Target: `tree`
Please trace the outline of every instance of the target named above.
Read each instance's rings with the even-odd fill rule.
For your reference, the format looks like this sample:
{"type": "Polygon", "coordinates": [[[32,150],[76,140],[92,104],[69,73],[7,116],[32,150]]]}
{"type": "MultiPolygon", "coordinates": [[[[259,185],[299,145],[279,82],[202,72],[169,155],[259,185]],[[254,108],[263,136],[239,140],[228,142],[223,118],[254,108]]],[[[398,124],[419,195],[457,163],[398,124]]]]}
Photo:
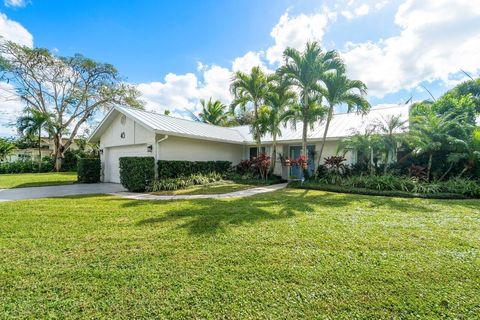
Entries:
{"type": "MultiPolygon", "coordinates": [[[[463,168],[459,175],[460,177],[468,171],[473,169],[479,165],[480,161],[480,127],[476,127],[473,131],[472,135],[465,140],[459,140],[458,143],[462,147],[459,151],[450,153],[446,160],[452,164],[462,162],[463,168]]],[[[445,174],[440,178],[442,180],[450,171],[453,165],[451,165],[445,174]]]]}
{"type": "Polygon", "coordinates": [[[226,106],[222,102],[218,100],[212,101],[212,98],[210,98],[207,103],[204,99],[199,100],[203,110],[199,113],[198,117],[192,114],[192,118],[197,121],[214,125],[222,126],[226,124],[227,120],[226,106]]]}
{"type": "Polygon", "coordinates": [[[15,149],[15,145],[10,141],[8,139],[0,138],[0,160],[2,160],[6,159],[7,156],[13,153],[15,149]]]}
{"type": "Polygon", "coordinates": [[[430,181],[433,159],[433,155],[437,152],[441,150],[442,146],[448,146],[452,147],[457,146],[461,143],[461,139],[451,134],[454,132],[458,133],[463,132],[460,136],[466,136],[467,132],[471,132],[471,128],[466,121],[465,116],[459,116],[452,112],[447,113],[441,116],[438,115],[431,109],[424,114],[420,114],[410,119],[410,131],[408,137],[409,144],[412,146],[414,154],[419,155],[423,154],[427,156],[428,160],[427,165],[427,181],[430,181]]]}
{"type": "Polygon", "coordinates": [[[289,89],[291,84],[286,78],[277,78],[270,86],[269,92],[266,101],[266,105],[259,109],[259,129],[262,134],[270,133],[272,140],[272,153],[269,174],[271,174],[275,167],[277,155],[277,137],[282,135],[281,128],[281,123],[285,124],[288,119],[294,115],[289,109],[296,103],[296,93],[289,89]]]}
{"type": "Polygon", "coordinates": [[[480,114],[480,78],[476,78],[471,80],[465,81],[456,86],[447,93],[452,95],[457,98],[463,96],[471,95],[472,98],[475,105],[477,114],[480,114]]]}
{"type": "Polygon", "coordinates": [[[404,133],[406,129],[406,123],[409,121],[402,119],[400,115],[390,115],[392,116],[383,117],[374,122],[373,126],[375,131],[380,135],[379,138],[383,150],[384,156],[384,173],[386,173],[388,166],[387,166],[389,155],[389,153],[394,161],[396,161],[397,151],[398,145],[403,142],[405,136],[401,133],[404,133]]]}
{"type": "Polygon", "coordinates": [[[365,129],[364,133],[358,132],[359,131],[352,132],[352,135],[341,140],[337,148],[337,152],[344,151],[343,156],[348,151],[357,152],[357,156],[362,155],[362,159],[357,159],[357,163],[362,163],[366,165],[370,173],[373,173],[372,160],[372,156],[374,149],[378,147],[378,140],[375,136],[373,129],[370,127],[365,129]]]}
{"type": "Polygon", "coordinates": [[[302,154],[307,157],[307,146],[308,124],[311,119],[307,118],[312,115],[318,115],[321,104],[321,98],[319,95],[322,81],[327,73],[343,67],[343,63],[336,51],[329,51],[324,53],[317,42],[308,42],[305,49],[302,53],[293,48],[287,48],[283,53],[285,64],[276,71],[281,76],[285,76],[289,78],[300,93],[300,105],[302,109],[301,113],[303,117],[302,140],[302,154]],[[313,112],[308,108],[317,109],[313,112]]]}
{"type": "Polygon", "coordinates": [[[142,103],[138,100],[139,92],[133,87],[121,81],[117,71],[111,64],[101,63],[77,54],[72,57],[63,57],[52,55],[48,50],[37,48],[32,49],[9,41],[1,41],[0,46],[0,80],[7,81],[14,86],[16,95],[30,108],[49,115],[49,121],[55,146],[54,155],[56,159],[55,167],[58,172],[61,167],[65,151],[69,148],[82,125],[90,120],[95,113],[100,110],[106,110],[117,104],[123,104],[138,108],[142,108],[142,103]],[[66,133],[68,138],[62,139],[66,133]]]}
{"type": "Polygon", "coordinates": [[[342,65],[333,72],[326,73],[322,79],[324,85],[319,89],[322,95],[328,104],[328,109],[322,141],[318,155],[317,165],[319,165],[325,144],[330,123],[333,117],[334,108],[339,105],[346,104],[348,112],[356,111],[357,112],[367,113],[370,109],[370,105],[364,97],[367,92],[367,88],[365,84],[359,80],[352,80],[348,79],[345,72],[345,69],[342,65]]]}
{"type": "Polygon", "coordinates": [[[22,136],[26,136],[32,138],[32,139],[36,137],[38,142],[39,164],[39,173],[41,170],[42,155],[41,152],[41,142],[42,130],[44,129],[50,133],[49,119],[49,115],[37,110],[33,108],[27,108],[26,114],[22,116],[17,119],[17,128],[22,136]]]}
{"type": "Polygon", "coordinates": [[[258,124],[258,111],[261,105],[263,105],[268,94],[269,87],[269,83],[272,79],[272,76],[267,76],[258,66],[252,68],[250,75],[240,71],[236,71],[229,89],[234,96],[234,100],[231,102],[232,110],[233,112],[238,105],[245,111],[248,103],[253,104],[254,120],[252,126],[252,133],[257,145],[257,150],[260,150],[261,140],[261,135],[258,124]]]}

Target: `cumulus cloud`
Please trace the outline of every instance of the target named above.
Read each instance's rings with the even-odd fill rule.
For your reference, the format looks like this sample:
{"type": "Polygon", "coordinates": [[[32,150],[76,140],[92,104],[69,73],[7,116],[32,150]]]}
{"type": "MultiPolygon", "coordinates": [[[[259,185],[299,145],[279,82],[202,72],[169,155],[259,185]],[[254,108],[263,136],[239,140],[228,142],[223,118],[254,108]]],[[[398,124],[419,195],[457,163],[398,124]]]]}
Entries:
{"type": "Polygon", "coordinates": [[[303,14],[291,17],[288,11],[281,16],[278,23],[274,27],[271,32],[271,35],[275,41],[274,45],[267,49],[266,53],[266,57],[269,63],[274,64],[282,61],[282,55],[285,48],[290,47],[297,49],[303,49],[307,41],[321,41],[324,35],[328,24],[336,19],[336,14],[325,9],[322,12],[309,15],[303,14]]]}
{"type": "Polygon", "coordinates": [[[363,4],[352,10],[343,10],[341,11],[341,15],[350,20],[351,19],[367,15],[370,11],[370,9],[369,5],[365,4],[363,4]]]}
{"type": "Polygon", "coordinates": [[[15,89],[12,85],[5,82],[0,82],[0,136],[12,136],[16,134],[16,130],[14,125],[17,117],[21,115],[24,105],[15,94],[15,89]]]}
{"type": "Polygon", "coordinates": [[[249,51],[243,56],[235,58],[232,64],[232,69],[234,72],[238,71],[247,72],[251,71],[252,67],[259,66],[266,71],[269,71],[267,67],[265,65],[263,61],[264,53],[261,51],[257,52],[249,51]]]}
{"type": "Polygon", "coordinates": [[[376,42],[348,43],[343,54],[351,76],[362,80],[368,85],[370,94],[380,98],[386,94],[413,88],[423,81],[432,81],[437,80],[448,81],[453,74],[458,73],[461,69],[474,73],[480,68],[478,57],[480,50],[480,7],[470,0],[459,0],[454,2],[447,0],[408,0],[399,6],[395,16],[395,24],[401,28],[400,34],[376,42]]]}
{"type": "Polygon", "coordinates": [[[33,36],[19,23],[15,21],[11,20],[4,14],[0,12],[0,37],[2,37],[6,40],[12,41],[29,47],[33,47],[33,36]]]}

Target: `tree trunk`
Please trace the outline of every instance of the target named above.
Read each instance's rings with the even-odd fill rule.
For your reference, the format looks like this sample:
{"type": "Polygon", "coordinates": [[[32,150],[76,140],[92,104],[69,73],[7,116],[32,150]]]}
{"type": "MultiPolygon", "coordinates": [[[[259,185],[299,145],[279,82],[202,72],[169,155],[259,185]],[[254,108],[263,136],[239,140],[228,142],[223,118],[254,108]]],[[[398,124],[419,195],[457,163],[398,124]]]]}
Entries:
{"type": "Polygon", "coordinates": [[[39,172],[41,172],[42,155],[41,152],[41,128],[40,126],[39,131],[38,145],[39,157],[39,172]]]}
{"type": "Polygon", "coordinates": [[[260,155],[261,149],[261,144],[260,133],[258,127],[258,106],[256,101],[254,104],[254,127],[253,125],[254,131],[254,137],[256,141],[257,149],[257,157],[259,153],[260,155]]]}
{"type": "Polygon", "coordinates": [[[62,138],[60,133],[56,133],[55,135],[54,133],[54,146],[55,166],[55,171],[58,172],[60,171],[63,163],[64,156],[63,151],[64,148],[62,142],[62,138]]]}
{"type": "Polygon", "coordinates": [[[333,107],[331,104],[328,112],[327,119],[323,136],[322,141],[319,152],[318,151],[317,167],[317,169],[320,164],[320,162],[322,157],[323,151],[326,141],[326,139],[330,123],[331,120],[333,116],[333,107]]]}
{"type": "Polygon", "coordinates": [[[302,138],[302,155],[307,156],[308,156],[307,149],[307,144],[308,124],[308,96],[309,95],[305,94],[304,99],[303,121],[302,138]]]}
{"type": "Polygon", "coordinates": [[[439,178],[439,181],[441,181],[446,177],[453,167],[453,162],[451,162],[449,167],[447,171],[439,178]]]}
{"type": "Polygon", "coordinates": [[[427,168],[427,182],[431,181],[430,180],[430,173],[432,165],[433,155],[433,153],[431,153],[430,152],[429,157],[427,168]]]}
{"type": "Polygon", "coordinates": [[[272,138],[272,152],[271,165],[269,175],[273,174],[275,168],[276,160],[276,143],[277,145],[276,139],[276,135],[273,135],[272,138]]]}

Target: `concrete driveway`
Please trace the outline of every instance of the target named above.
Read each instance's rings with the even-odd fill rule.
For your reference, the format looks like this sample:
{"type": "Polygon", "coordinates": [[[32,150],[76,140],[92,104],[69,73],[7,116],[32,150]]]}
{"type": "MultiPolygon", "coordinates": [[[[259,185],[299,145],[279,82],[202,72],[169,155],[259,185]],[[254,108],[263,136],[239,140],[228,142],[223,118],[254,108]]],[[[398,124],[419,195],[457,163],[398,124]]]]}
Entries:
{"type": "Polygon", "coordinates": [[[0,189],[0,201],[7,201],[31,199],[68,196],[75,195],[98,194],[105,194],[126,191],[126,190],[121,184],[107,183],[98,183],[94,184],[82,184],[62,185],[56,186],[34,187],[10,189],[0,189]]]}

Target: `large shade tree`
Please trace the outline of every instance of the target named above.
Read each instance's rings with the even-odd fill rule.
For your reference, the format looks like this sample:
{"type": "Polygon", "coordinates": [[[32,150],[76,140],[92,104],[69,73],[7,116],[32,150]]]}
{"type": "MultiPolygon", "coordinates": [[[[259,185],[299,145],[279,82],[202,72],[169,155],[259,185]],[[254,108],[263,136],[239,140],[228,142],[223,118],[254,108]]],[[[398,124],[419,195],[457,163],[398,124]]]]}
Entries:
{"type": "Polygon", "coordinates": [[[326,74],[343,67],[343,63],[336,51],[332,51],[324,52],[317,42],[308,42],[303,53],[293,48],[288,48],[283,52],[285,64],[277,70],[278,75],[288,77],[299,92],[300,96],[300,102],[303,127],[302,128],[302,154],[307,156],[307,140],[309,124],[312,120],[311,115],[316,119],[320,112],[318,110],[321,103],[320,88],[326,74]]]}
{"type": "Polygon", "coordinates": [[[320,163],[328,132],[335,108],[340,105],[347,105],[347,112],[357,111],[356,112],[366,113],[370,110],[370,105],[366,99],[367,88],[365,84],[359,80],[352,80],[347,77],[344,66],[342,65],[332,72],[329,72],[324,75],[322,80],[323,86],[319,89],[323,97],[326,101],[328,105],[328,108],[322,140],[318,154],[317,164],[320,163]]]}
{"type": "Polygon", "coordinates": [[[7,81],[13,86],[16,94],[26,106],[49,116],[49,121],[54,142],[54,155],[56,159],[55,167],[57,171],[60,170],[64,157],[64,153],[71,145],[82,126],[89,121],[98,110],[107,110],[115,104],[128,105],[134,107],[143,107],[138,99],[139,93],[135,88],[122,82],[116,69],[110,64],[97,62],[78,54],[71,57],[64,57],[56,56],[45,49],[25,47],[9,41],[0,41],[0,80],[7,81]]]}
{"type": "Polygon", "coordinates": [[[233,111],[239,106],[244,112],[248,104],[252,104],[253,108],[254,118],[251,130],[257,146],[258,150],[260,150],[261,142],[261,134],[258,121],[259,117],[259,108],[264,104],[269,92],[269,82],[272,82],[273,77],[265,74],[260,67],[257,66],[252,68],[250,73],[245,73],[238,70],[234,75],[229,89],[234,96],[231,106],[233,111]]]}

